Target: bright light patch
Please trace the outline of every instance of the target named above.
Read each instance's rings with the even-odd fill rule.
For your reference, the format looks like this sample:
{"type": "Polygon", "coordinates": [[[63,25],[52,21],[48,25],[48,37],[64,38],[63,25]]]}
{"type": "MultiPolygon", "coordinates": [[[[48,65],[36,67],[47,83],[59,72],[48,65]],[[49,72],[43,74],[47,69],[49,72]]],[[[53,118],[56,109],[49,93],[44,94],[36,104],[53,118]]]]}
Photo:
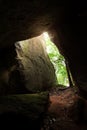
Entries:
{"type": "Polygon", "coordinates": [[[49,39],[49,36],[47,32],[44,32],[43,35],[46,40],[49,39]]]}
{"type": "Polygon", "coordinates": [[[64,57],[61,55],[58,49],[55,44],[51,41],[49,36],[47,32],[45,32],[42,34],[45,40],[46,44],[46,49],[51,62],[52,62],[53,65],[55,69],[55,73],[57,78],[57,84],[60,84],[65,86],[69,86],[68,74],[67,73],[65,61],[64,57]]]}

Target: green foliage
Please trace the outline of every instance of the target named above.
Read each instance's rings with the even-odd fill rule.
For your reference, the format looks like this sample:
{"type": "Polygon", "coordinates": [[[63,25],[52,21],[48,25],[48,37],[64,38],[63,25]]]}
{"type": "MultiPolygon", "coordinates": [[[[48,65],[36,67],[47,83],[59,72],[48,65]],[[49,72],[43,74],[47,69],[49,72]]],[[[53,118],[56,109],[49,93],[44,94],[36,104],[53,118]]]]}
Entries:
{"type": "Polygon", "coordinates": [[[66,68],[65,59],[64,58],[60,53],[58,49],[54,43],[53,44],[48,36],[45,40],[46,40],[46,47],[48,55],[50,59],[54,66],[57,79],[57,84],[60,84],[65,86],[69,86],[69,82],[66,68]]]}

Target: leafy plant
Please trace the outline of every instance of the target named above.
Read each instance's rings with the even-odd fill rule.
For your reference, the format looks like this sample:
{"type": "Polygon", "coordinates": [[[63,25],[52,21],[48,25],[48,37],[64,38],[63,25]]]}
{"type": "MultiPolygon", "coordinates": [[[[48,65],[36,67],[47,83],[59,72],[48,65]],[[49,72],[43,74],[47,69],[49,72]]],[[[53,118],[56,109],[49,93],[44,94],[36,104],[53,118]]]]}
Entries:
{"type": "Polygon", "coordinates": [[[56,77],[57,77],[57,84],[60,84],[65,86],[69,86],[68,74],[67,73],[66,67],[65,60],[63,56],[64,55],[61,55],[58,49],[54,43],[52,43],[52,42],[49,37],[50,36],[46,37],[45,42],[46,40],[46,47],[48,55],[53,65],[54,65],[56,77]]]}

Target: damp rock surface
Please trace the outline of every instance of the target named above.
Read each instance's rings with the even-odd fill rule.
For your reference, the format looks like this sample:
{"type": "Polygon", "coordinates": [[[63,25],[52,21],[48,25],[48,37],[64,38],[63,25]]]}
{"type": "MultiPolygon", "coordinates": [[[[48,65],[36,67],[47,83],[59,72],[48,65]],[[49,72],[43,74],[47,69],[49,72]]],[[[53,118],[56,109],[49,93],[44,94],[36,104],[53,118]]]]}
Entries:
{"type": "Polygon", "coordinates": [[[44,122],[41,130],[86,130],[87,128],[87,100],[86,100],[78,95],[77,91],[76,93],[74,86],[73,88],[68,88],[64,90],[60,90],[56,88],[52,89],[49,94],[50,96],[49,95],[50,100],[50,104],[48,110],[48,111],[44,119],[44,122]]]}

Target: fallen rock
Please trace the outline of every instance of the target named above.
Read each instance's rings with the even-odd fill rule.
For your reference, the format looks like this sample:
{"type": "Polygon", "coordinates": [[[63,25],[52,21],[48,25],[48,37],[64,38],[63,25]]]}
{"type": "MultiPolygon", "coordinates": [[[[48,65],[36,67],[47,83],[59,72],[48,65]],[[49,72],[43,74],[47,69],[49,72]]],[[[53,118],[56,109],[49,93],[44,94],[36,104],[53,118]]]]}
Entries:
{"type": "Polygon", "coordinates": [[[24,75],[25,83],[25,87],[30,91],[35,93],[35,92],[47,90],[52,87],[56,85],[56,79],[55,70],[53,65],[50,60],[46,50],[46,45],[45,41],[46,42],[43,36],[44,35],[40,35],[40,36],[29,39],[24,41],[20,41],[15,44],[16,48],[18,62],[19,64],[19,68],[20,72],[24,75]]]}
{"type": "Polygon", "coordinates": [[[43,92],[45,93],[33,94],[23,94],[17,95],[1,96],[0,99],[0,129],[9,128],[7,129],[19,128],[21,129],[22,128],[26,129],[27,128],[31,130],[40,130],[41,125],[43,120],[43,118],[47,109],[49,102],[49,97],[47,92],[43,92]]]}

